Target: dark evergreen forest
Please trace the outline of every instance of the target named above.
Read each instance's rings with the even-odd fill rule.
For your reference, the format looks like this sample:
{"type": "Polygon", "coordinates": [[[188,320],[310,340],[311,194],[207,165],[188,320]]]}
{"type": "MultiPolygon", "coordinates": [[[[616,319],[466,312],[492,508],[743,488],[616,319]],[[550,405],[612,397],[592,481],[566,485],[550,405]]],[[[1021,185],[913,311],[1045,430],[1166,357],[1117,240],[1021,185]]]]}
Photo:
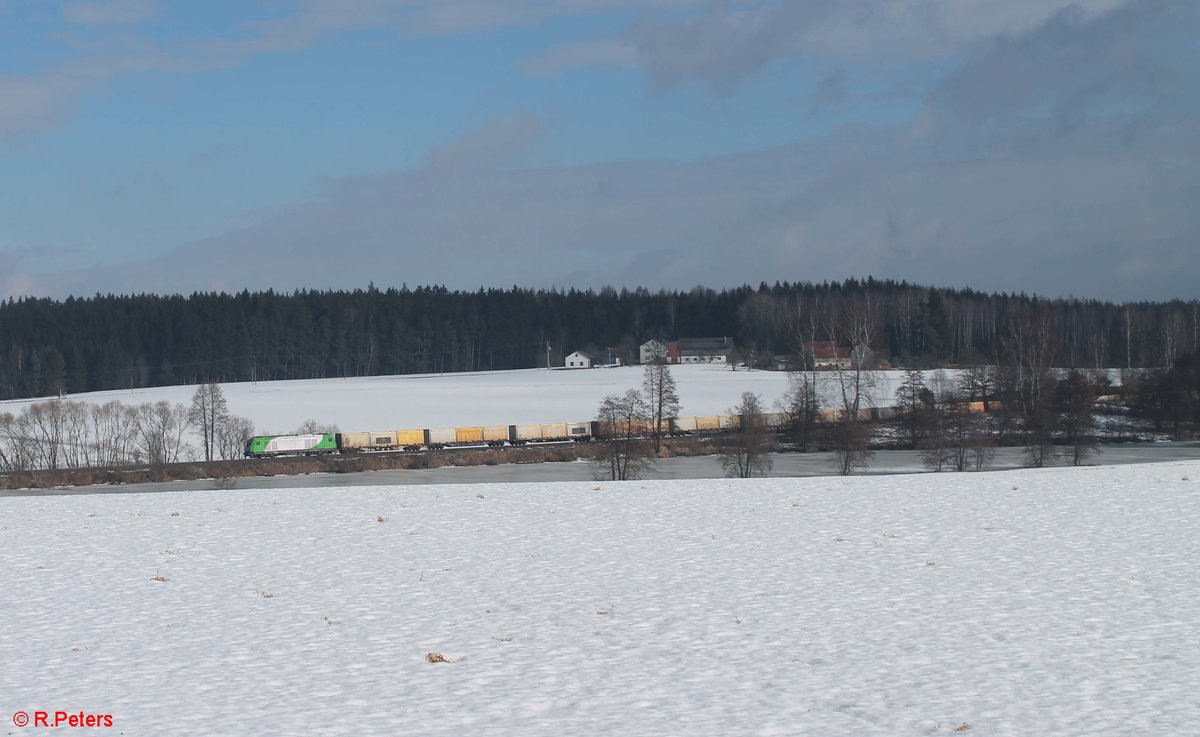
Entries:
{"type": "Polygon", "coordinates": [[[1050,365],[1083,368],[1168,366],[1197,347],[1197,301],[1115,303],[935,288],[871,279],[818,284],[781,282],[723,290],[697,288],[687,291],[485,289],[455,292],[440,286],[339,291],[199,293],[190,296],[112,295],[56,300],[27,298],[0,303],[0,398],[14,398],[157,385],[524,368],[547,364],[558,363],[575,349],[636,361],[638,344],[650,338],[732,336],[742,360],[763,366],[799,350],[804,340],[838,339],[837,321],[847,314],[869,314],[877,352],[898,365],[929,367],[956,364],[1002,363],[1009,348],[1034,330],[1050,365]]]}

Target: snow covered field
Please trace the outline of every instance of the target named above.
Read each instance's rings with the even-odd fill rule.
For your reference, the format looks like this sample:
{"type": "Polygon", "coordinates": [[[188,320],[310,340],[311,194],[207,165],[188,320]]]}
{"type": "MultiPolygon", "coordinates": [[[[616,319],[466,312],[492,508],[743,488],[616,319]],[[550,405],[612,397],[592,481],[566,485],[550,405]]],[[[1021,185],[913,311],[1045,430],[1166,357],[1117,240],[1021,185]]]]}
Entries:
{"type": "MultiPolygon", "coordinates": [[[[582,370],[535,370],[223,384],[223,393],[233,414],[252,419],[260,433],[289,433],[307,419],[334,424],[344,431],[544,422],[585,421],[593,418],[603,397],[642,386],[642,367],[582,370]]],[[[723,414],[736,404],[744,391],[756,392],[772,408],[788,388],[786,372],[733,370],[717,366],[689,365],[672,367],[682,405],[681,416],[723,414]]],[[[128,405],[165,399],[190,405],[194,385],[73,395],[69,398],[100,403],[116,400],[128,405]]],[[[901,375],[898,371],[883,374],[875,393],[877,406],[891,406],[901,375]]],[[[37,400],[0,401],[0,410],[18,414],[23,406],[37,400]]]]}
{"type": "Polygon", "coordinates": [[[1186,735],[1200,724],[1200,461],[1150,465],[887,477],[256,490],[9,498],[0,500],[0,580],[6,624],[0,631],[0,710],[111,713],[114,727],[71,733],[143,735],[750,735],[1186,735]],[[453,663],[427,663],[426,653],[441,653],[453,663]]]}

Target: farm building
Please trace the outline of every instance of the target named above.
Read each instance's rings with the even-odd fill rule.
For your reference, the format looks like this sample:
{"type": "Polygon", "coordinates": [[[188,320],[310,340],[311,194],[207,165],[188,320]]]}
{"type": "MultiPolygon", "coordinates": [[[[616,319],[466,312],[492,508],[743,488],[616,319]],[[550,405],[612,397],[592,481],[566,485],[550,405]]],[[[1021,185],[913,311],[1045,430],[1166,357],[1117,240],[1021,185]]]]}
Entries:
{"type": "Polygon", "coordinates": [[[814,341],[805,344],[806,352],[812,356],[813,367],[817,369],[848,368],[852,365],[850,350],[831,341],[814,341]]]}
{"type": "Polygon", "coordinates": [[[642,344],[639,349],[639,362],[644,365],[652,362],[657,358],[667,356],[667,345],[663,342],[652,339],[642,344]]]}
{"type": "Polygon", "coordinates": [[[698,363],[717,363],[722,364],[730,362],[734,348],[732,338],[726,337],[716,338],[683,338],[668,344],[668,356],[673,356],[673,363],[685,364],[698,363]]]}
{"type": "Polygon", "coordinates": [[[577,351],[565,357],[565,367],[569,369],[576,368],[592,368],[594,363],[594,358],[590,355],[581,351],[577,351]]]}
{"type": "Polygon", "coordinates": [[[642,364],[647,363],[656,355],[666,355],[667,362],[673,364],[716,363],[722,364],[730,362],[734,347],[731,337],[718,337],[716,338],[684,338],[664,343],[653,339],[641,345],[640,352],[642,364]]]}

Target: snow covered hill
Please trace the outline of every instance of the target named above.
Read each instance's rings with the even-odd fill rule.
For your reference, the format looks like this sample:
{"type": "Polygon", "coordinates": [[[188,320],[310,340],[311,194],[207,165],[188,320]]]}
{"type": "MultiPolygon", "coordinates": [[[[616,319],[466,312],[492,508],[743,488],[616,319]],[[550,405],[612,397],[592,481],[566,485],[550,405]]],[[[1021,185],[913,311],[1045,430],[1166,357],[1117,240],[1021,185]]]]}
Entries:
{"type": "Polygon", "coordinates": [[[774,734],[849,735],[1184,735],[1200,723],[1200,609],[1200,463],[887,477],[209,491],[0,499],[0,587],[6,622],[0,633],[0,710],[111,714],[114,727],[86,733],[138,735],[364,735],[774,734]],[[427,662],[433,652],[451,662],[427,662]]]}
{"type": "MultiPolygon", "coordinates": [[[[642,367],[582,370],[532,370],[223,384],[222,388],[232,414],[251,419],[261,433],[288,433],[309,418],[347,430],[364,430],[544,422],[585,421],[593,418],[604,396],[642,386],[642,367]]],[[[682,405],[681,416],[723,414],[736,404],[744,391],[756,392],[772,408],[789,386],[786,372],[733,370],[715,366],[687,365],[672,367],[682,405]]],[[[128,405],[164,399],[189,404],[195,386],[178,386],[127,391],[110,391],[76,395],[69,398],[99,403],[116,400],[128,405]]],[[[884,372],[874,393],[877,406],[891,406],[901,373],[884,372]]],[[[18,413],[23,406],[37,400],[0,402],[0,411],[18,413]]]]}

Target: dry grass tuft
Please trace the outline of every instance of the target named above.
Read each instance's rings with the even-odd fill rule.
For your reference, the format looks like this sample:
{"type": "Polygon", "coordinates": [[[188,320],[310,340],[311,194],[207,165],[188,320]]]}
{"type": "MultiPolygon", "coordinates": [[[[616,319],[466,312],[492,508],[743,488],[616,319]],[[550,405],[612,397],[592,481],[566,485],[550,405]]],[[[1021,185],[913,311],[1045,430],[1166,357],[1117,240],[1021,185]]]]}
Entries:
{"type": "Polygon", "coordinates": [[[272,598],[273,594],[271,591],[261,590],[257,592],[261,598],[272,598]]]}
{"type": "Polygon", "coordinates": [[[430,663],[452,663],[453,661],[440,653],[432,652],[428,652],[425,656],[426,661],[430,663]]]}
{"type": "Polygon", "coordinates": [[[970,725],[966,722],[962,722],[959,726],[954,729],[955,732],[964,732],[970,729],[970,725]]]}
{"type": "Polygon", "coordinates": [[[182,513],[178,511],[175,511],[171,512],[170,516],[175,517],[183,516],[182,515],[182,513]]]}
{"type": "Polygon", "coordinates": [[[925,562],[925,566],[928,567],[932,567],[935,565],[934,561],[930,560],[926,560],[925,562]]]}
{"type": "Polygon", "coordinates": [[[169,580],[164,576],[157,572],[156,575],[149,578],[153,581],[164,582],[169,580]]]}

